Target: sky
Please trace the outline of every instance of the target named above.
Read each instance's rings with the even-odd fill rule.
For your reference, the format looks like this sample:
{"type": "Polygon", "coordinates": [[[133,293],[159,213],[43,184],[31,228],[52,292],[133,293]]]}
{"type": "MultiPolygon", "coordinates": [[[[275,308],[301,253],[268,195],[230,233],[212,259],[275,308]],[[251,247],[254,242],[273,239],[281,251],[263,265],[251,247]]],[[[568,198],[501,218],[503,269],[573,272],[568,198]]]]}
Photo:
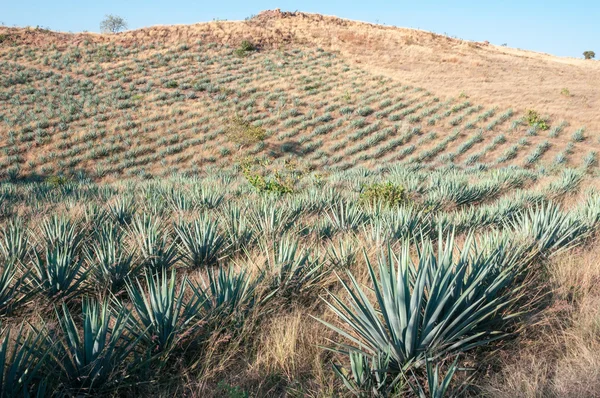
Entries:
{"type": "Polygon", "coordinates": [[[106,14],[119,15],[127,21],[130,29],[155,25],[188,24],[214,20],[240,20],[264,10],[279,8],[285,11],[301,11],[329,15],[381,24],[421,29],[468,40],[487,41],[495,44],[565,56],[581,58],[584,51],[590,50],[600,54],[600,0],[577,0],[565,1],[545,0],[497,1],[490,0],[412,1],[396,0],[343,1],[312,0],[294,1],[202,0],[198,1],[186,0],[105,0],[92,2],[77,0],[32,0],[20,1],[0,0],[0,23],[9,26],[38,26],[54,30],[76,32],[84,31],[97,32],[101,21],[106,14]]]}

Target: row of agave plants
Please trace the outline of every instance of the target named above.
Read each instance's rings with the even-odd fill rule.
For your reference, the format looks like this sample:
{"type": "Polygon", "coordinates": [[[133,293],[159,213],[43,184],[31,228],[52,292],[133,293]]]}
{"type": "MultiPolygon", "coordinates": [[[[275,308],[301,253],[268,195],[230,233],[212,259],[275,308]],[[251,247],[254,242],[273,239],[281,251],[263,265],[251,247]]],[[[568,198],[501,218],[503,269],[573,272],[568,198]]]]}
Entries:
{"type": "Polygon", "coordinates": [[[255,311],[262,312],[277,297],[295,301],[325,293],[337,273],[341,290],[332,289],[322,297],[340,322],[326,323],[340,338],[333,349],[348,357],[349,368],[336,364],[333,369],[354,394],[387,396],[408,385],[417,393],[443,397],[457,368],[456,361],[445,376],[440,376],[439,361],[504,337],[523,308],[529,271],[538,259],[579,244],[596,230],[600,219],[600,196],[594,194],[567,213],[544,191],[529,195],[519,194],[519,207],[508,206],[516,200],[487,183],[454,183],[455,191],[436,176],[424,186],[407,180],[412,173],[395,173],[407,186],[424,194],[437,184],[449,192],[445,197],[477,197],[460,205],[487,209],[467,223],[452,210],[432,208],[431,203],[406,203],[399,206],[351,202],[351,188],[309,189],[293,198],[244,198],[244,186],[230,185],[243,195],[230,195],[225,189],[201,187],[192,206],[184,205],[194,186],[183,188],[180,179],[170,183],[122,186],[85,184],[50,188],[45,184],[3,187],[2,192],[9,209],[0,234],[0,310],[5,321],[0,338],[0,391],[2,396],[92,394],[129,388],[150,380],[180,357],[198,364],[211,337],[226,329],[232,336],[255,311]],[[17,320],[29,311],[41,312],[40,322],[26,326],[17,320]],[[365,265],[372,284],[366,288],[357,281],[357,266],[365,265]],[[252,250],[264,253],[262,264],[255,264],[248,259],[252,250]],[[484,219],[487,213],[492,220],[476,230],[468,223],[484,219]],[[425,387],[414,374],[428,374],[425,387]],[[377,265],[370,259],[377,253],[377,265]],[[486,204],[486,196],[496,200],[486,204]]]}

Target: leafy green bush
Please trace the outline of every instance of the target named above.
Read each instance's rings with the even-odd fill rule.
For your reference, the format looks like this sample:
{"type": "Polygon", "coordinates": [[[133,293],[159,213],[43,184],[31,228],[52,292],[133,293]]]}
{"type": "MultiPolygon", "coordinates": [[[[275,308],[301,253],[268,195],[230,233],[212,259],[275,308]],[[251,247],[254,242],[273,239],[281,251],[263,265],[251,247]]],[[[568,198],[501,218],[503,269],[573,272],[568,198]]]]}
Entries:
{"type": "Polygon", "coordinates": [[[231,120],[226,133],[230,140],[237,144],[244,146],[254,144],[263,141],[266,137],[266,131],[264,128],[252,125],[250,122],[246,121],[240,116],[234,116],[231,120]]]}
{"type": "Polygon", "coordinates": [[[547,120],[540,116],[538,112],[534,110],[528,110],[526,117],[527,123],[528,121],[529,126],[536,127],[542,130],[548,130],[550,127],[547,120]]]}
{"type": "Polygon", "coordinates": [[[391,206],[397,206],[407,201],[407,196],[405,188],[403,186],[389,182],[384,182],[380,183],[376,183],[369,185],[363,187],[360,196],[361,202],[373,204],[376,203],[382,203],[391,206]]]}
{"type": "Polygon", "coordinates": [[[252,43],[246,40],[245,40],[239,45],[241,46],[237,48],[234,53],[238,56],[241,57],[246,56],[248,53],[256,51],[258,49],[252,43]]]}
{"type": "Polygon", "coordinates": [[[585,51],[583,54],[585,59],[588,60],[595,58],[595,52],[593,51],[585,51]]]}
{"type": "Polygon", "coordinates": [[[56,188],[66,185],[69,181],[70,180],[66,177],[61,175],[54,175],[56,176],[51,176],[46,179],[46,181],[51,187],[56,188]]]}

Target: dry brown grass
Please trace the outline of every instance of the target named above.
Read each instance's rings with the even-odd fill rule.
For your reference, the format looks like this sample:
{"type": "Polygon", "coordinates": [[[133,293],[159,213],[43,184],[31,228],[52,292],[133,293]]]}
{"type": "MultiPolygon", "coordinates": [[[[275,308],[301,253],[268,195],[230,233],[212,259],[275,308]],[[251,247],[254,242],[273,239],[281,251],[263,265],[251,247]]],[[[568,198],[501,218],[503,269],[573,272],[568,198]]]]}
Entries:
{"type": "Polygon", "coordinates": [[[545,313],[545,321],[530,329],[512,352],[503,355],[501,372],[484,383],[483,389],[488,396],[496,398],[579,397],[600,397],[600,284],[600,244],[596,242],[590,247],[580,248],[578,252],[566,254],[548,263],[548,273],[550,284],[553,290],[553,304],[545,313]],[[536,334],[531,338],[527,338],[527,333],[536,334]]]}

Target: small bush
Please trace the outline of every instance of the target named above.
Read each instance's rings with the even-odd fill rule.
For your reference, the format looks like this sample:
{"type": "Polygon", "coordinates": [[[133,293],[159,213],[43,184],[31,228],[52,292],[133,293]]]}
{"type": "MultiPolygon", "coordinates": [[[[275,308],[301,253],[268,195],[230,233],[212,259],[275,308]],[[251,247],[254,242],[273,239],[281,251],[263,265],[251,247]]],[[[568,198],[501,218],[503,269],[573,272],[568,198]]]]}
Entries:
{"type": "Polygon", "coordinates": [[[231,119],[227,132],[229,139],[235,143],[243,146],[257,143],[263,141],[266,137],[266,132],[264,128],[258,127],[253,125],[239,116],[236,116],[231,119]]]}
{"type": "Polygon", "coordinates": [[[587,60],[594,59],[595,57],[595,52],[593,51],[585,51],[583,54],[584,58],[587,60]]]}
{"type": "Polygon", "coordinates": [[[536,127],[541,130],[548,130],[550,127],[547,120],[539,115],[537,111],[533,110],[529,110],[527,113],[526,117],[527,123],[528,121],[529,126],[536,127]]]}
{"type": "Polygon", "coordinates": [[[51,187],[56,188],[66,185],[69,181],[67,177],[60,175],[55,175],[47,178],[46,181],[51,187]]]}
{"type": "Polygon", "coordinates": [[[242,57],[247,55],[248,53],[256,51],[258,49],[252,43],[246,40],[245,39],[235,51],[235,55],[242,57]]]}
{"type": "Polygon", "coordinates": [[[361,192],[360,197],[361,202],[373,204],[376,203],[382,203],[391,206],[396,206],[406,202],[407,198],[406,192],[404,187],[400,185],[394,184],[391,182],[385,182],[383,183],[375,183],[370,185],[364,186],[361,192]]]}

